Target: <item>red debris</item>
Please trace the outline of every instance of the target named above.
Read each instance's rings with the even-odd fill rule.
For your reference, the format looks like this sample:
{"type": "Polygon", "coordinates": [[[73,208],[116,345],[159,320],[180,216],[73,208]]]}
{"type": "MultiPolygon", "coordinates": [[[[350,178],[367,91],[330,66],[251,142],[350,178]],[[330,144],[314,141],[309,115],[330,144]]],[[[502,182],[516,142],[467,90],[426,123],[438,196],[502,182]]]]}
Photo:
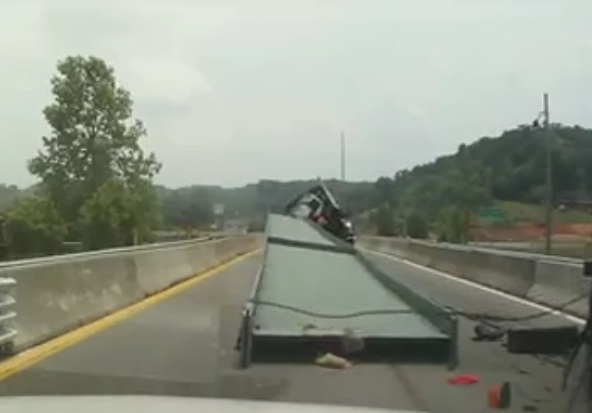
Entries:
{"type": "Polygon", "coordinates": [[[458,374],[458,375],[451,377],[447,380],[449,384],[460,385],[470,385],[479,382],[479,378],[477,375],[465,374],[458,374]]]}

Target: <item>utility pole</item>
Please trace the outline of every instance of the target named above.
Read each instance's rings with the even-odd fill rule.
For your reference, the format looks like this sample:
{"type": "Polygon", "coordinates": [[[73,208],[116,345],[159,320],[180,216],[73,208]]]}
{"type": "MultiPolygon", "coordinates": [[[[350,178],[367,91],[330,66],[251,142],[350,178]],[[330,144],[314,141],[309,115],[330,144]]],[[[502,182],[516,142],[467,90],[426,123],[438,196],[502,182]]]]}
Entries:
{"type": "Polygon", "coordinates": [[[345,138],[344,133],[345,132],[341,131],[340,138],[340,164],[341,172],[340,177],[341,181],[345,181],[345,138]]]}
{"type": "Polygon", "coordinates": [[[552,248],[553,203],[552,163],[552,138],[550,129],[549,98],[546,92],[543,97],[543,114],[546,154],[546,214],[545,219],[546,223],[545,240],[545,254],[551,254],[552,248]]]}

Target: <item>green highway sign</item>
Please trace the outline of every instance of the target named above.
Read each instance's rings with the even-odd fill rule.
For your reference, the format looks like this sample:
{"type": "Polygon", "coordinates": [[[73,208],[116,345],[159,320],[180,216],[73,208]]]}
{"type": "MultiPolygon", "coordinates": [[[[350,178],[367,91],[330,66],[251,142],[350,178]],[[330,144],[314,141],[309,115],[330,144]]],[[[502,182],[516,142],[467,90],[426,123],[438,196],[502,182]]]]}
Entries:
{"type": "Polygon", "coordinates": [[[480,218],[499,219],[504,219],[505,215],[504,211],[500,208],[494,207],[488,207],[486,208],[481,208],[478,213],[478,214],[480,218]]]}

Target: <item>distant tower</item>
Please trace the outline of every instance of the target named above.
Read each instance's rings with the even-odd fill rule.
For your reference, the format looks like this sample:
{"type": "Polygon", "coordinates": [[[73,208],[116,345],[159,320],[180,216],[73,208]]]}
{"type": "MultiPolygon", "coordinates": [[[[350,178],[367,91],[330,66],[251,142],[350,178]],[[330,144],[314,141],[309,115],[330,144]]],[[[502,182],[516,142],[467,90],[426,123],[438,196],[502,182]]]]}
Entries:
{"type": "Polygon", "coordinates": [[[340,179],[345,182],[345,136],[343,131],[342,130],[340,137],[340,166],[341,170],[340,179]]]}

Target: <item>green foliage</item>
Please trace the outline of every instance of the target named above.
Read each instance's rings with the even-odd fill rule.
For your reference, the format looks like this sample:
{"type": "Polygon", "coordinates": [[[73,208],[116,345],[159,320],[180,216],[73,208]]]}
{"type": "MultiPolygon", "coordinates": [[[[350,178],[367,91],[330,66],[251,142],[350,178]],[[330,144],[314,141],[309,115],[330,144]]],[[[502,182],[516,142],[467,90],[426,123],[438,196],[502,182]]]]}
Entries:
{"type": "Polygon", "coordinates": [[[384,205],[379,207],[373,215],[372,220],[376,228],[378,236],[392,236],[399,235],[397,228],[395,217],[390,207],[384,205]]]}
{"type": "Polygon", "coordinates": [[[428,224],[425,218],[419,213],[414,211],[407,217],[407,235],[412,238],[420,239],[424,239],[428,237],[428,224]]]}
{"type": "Polygon", "coordinates": [[[468,211],[455,207],[447,207],[440,212],[437,225],[438,240],[442,242],[459,243],[466,243],[468,240],[468,211]]]}
{"type": "Polygon", "coordinates": [[[213,219],[212,205],[210,201],[208,192],[205,188],[195,187],[191,187],[172,190],[167,190],[160,187],[160,199],[164,225],[168,228],[204,228],[209,227],[213,219]]]}
{"type": "Polygon", "coordinates": [[[472,158],[468,147],[462,145],[455,156],[447,158],[442,158],[429,165],[398,173],[392,182],[390,192],[395,193],[394,198],[399,201],[394,204],[401,209],[416,211],[431,221],[435,221],[442,210],[449,207],[456,207],[473,211],[492,202],[492,198],[488,183],[490,175],[489,169],[479,160],[472,158]]]}
{"type": "Polygon", "coordinates": [[[380,177],[375,183],[373,189],[375,193],[375,198],[379,205],[385,204],[391,206],[396,205],[397,197],[396,188],[392,179],[384,177],[380,177]]]}
{"type": "Polygon", "coordinates": [[[152,230],[157,224],[158,205],[156,196],[149,182],[137,182],[135,186],[131,186],[122,180],[112,179],[104,184],[91,198],[86,201],[81,211],[81,217],[79,223],[80,234],[87,248],[92,249],[136,244],[150,241],[152,236],[152,230]]]}
{"type": "MultiPolygon", "coordinates": [[[[470,145],[461,147],[456,154],[439,158],[435,162],[414,168],[409,172],[415,180],[445,174],[452,164],[458,166],[465,162],[470,175],[462,175],[482,184],[482,189],[487,189],[492,199],[518,201],[530,203],[538,203],[544,200],[545,172],[545,138],[542,132],[525,126],[520,127],[504,132],[500,137],[494,138],[485,137],[470,145]]],[[[553,177],[556,200],[590,192],[592,183],[592,130],[582,128],[578,126],[570,127],[559,125],[552,125],[553,149],[553,177]]],[[[482,193],[475,198],[482,198],[482,193]]]]}
{"type": "MultiPolygon", "coordinates": [[[[494,203],[494,200],[517,201],[524,203],[542,203],[545,195],[545,140],[542,131],[521,126],[503,133],[499,138],[483,138],[470,145],[461,145],[455,154],[438,158],[434,162],[398,172],[393,179],[382,177],[375,185],[375,199],[390,205],[396,211],[418,211],[430,222],[437,222],[440,236],[455,242],[461,242],[467,238],[467,225],[460,223],[467,220],[466,216],[494,203]]],[[[590,198],[592,179],[592,131],[577,126],[571,127],[552,125],[553,143],[553,184],[555,189],[554,200],[558,205],[564,200],[590,198]]],[[[581,220],[573,214],[564,214],[566,220],[581,220]]],[[[544,218],[541,212],[539,217],[529,217],[530,221],[539,221],[544,218]]],[[[521,218],[510,213],[511,220],[521,218]]]]}
{"type": "Polygon", "coordinates": [[[118,85],[112,68],[99,58],[74,56],[58,62],[57,73],[51,80],[54,102],[45,108],[44,115],[51,129],[50,137],[43,137],[43,150],[29,162],[29,171],[40,178],[60,218],[68,223],[70,238],[84,237],[93,248],[129,244],[132,231],[140,239],[144,239],[155,221],[155,202],[150,183],[161,167],[152,154],[145,155],[138,142],[147,133],[140,121],[131,119],[133,106],[130,93],[118,85]]]}
{"type": "Polygon", "coordinates": [[[66,234],[67,228],[50,198],[46,194],[43,193],[17,201],[15,205],[7,211],[5,224],[8,234],[10,255],[20,256],[24,254],[52,254],[60,252],[66,234]]]}
{"type": "Polygon", "coordinates": [[[22,194],[18,187],[11,185],[0,184],[0,211],[5,210],[14,204],[22,195],[22,194]]]}

